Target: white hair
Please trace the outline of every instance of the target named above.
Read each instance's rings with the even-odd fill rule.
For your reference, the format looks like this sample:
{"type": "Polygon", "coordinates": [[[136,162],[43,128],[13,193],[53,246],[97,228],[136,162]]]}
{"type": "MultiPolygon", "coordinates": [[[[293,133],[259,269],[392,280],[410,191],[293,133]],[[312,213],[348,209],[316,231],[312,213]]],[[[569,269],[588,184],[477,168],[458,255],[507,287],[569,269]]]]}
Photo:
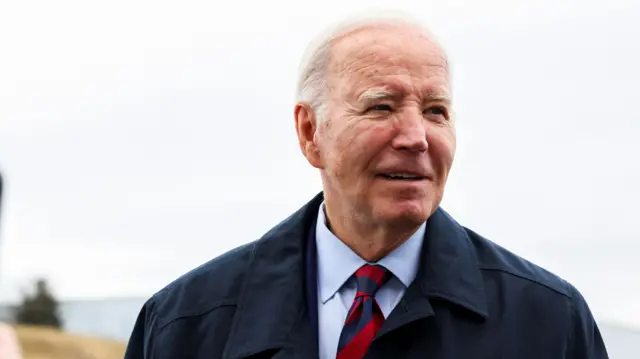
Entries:
{"type": "Polygon", "coordinates": [[[356,30],[375,25],[394,25],[414,27],[424,31],[437,44],[435,37],[423,22],[414,17],[402,12],[394,11],[386,11],[382,13],[377,11],[351,16],[334,24],[321,33],[317,38],[308,45],[299,68],[299,74],[296,91],[296,101],[300,103],[307,103],[316,113],[316,117],[321,120],[326,107],[327,77],[327,72],[331,57],[331,51],[334,40],[356,30]]]}

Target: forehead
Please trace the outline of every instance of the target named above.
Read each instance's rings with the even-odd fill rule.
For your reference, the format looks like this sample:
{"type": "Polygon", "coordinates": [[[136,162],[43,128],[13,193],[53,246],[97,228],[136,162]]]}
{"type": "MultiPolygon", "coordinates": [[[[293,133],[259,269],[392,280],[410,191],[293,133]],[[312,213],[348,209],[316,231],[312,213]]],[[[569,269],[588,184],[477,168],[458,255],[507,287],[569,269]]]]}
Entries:
{"type": "Polygon", "coordinates": [[[410,27],[403,27],[395,25],[378,25],[355,30],[334,41],[332,49],[329,73],[329,77],[339,82],[338,90],[353,92],[361,92],[353,95],[358,96],[372,87],[383,88],[395,92],[419,91],[424,92],[449,92],[449,75],[448,64],[445,53],[437,43],[424,30],[410,27]]]}

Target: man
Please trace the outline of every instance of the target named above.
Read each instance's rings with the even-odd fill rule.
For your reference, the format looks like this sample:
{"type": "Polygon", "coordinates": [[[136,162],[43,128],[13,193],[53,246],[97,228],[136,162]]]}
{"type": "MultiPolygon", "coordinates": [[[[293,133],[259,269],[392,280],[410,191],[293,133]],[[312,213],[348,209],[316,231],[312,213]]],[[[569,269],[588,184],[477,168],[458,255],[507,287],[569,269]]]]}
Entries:
{"type": "Polygon", "coordinates": [[[571,284],[511,253],[461,225],[439,207],[456,148],[447,55],[425,28],[410,21],[370,19],[341,25],[313,47],[303,65],[295,111],[295,126],[302,152],[310,164],[319,170],[324,188],[321,193],[258,240],[235,249],[186,274],[150,298],[139,315],[127,349],[126,359],[205,358],[334,358],[343,359],[412,358],[607,359],[603,341],[585,300],[571,284]]]}

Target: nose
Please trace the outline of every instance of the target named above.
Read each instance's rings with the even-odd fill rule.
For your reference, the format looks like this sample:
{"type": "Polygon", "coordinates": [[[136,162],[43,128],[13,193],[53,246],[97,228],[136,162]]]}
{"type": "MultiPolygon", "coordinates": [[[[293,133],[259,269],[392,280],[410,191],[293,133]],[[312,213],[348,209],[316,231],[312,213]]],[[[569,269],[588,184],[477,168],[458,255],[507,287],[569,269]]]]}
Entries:
{"type": "Polygon", "coordinates": [[[419,110],[412,109],[408,109],[399,114],[395,122],[396,130],[396,135],[393,140],[392,143],[393,148],[400,150],[406,150],[414,152],[425,152],[428,148],[426,125],[426,121],[419,110]]]}

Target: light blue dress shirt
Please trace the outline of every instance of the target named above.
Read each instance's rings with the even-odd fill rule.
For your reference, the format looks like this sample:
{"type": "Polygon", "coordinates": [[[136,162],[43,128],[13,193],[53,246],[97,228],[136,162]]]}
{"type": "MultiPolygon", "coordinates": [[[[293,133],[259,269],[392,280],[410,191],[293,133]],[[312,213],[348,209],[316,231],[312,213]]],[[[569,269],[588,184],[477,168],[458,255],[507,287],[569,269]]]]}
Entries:
{"type": "MultiPolygon", "coordinates": [[[[318,270],[318,325],[319,359],[335,359],[339,339],[343,325],[356,293],[356,282],[352,276],[358,268],[367,263],[340,240],[328,229],[323,203],[320,207],[316,229],[317,260],[318,270]]],[[[385,317],[389,315],[402,298],[405,291],[415,278],[419,265],[419,259],[425,231],[426,222],[404,243],[386,256],[377,263],[388,269],[393,275],[378,291],[375,297],[385,317]]]]}

